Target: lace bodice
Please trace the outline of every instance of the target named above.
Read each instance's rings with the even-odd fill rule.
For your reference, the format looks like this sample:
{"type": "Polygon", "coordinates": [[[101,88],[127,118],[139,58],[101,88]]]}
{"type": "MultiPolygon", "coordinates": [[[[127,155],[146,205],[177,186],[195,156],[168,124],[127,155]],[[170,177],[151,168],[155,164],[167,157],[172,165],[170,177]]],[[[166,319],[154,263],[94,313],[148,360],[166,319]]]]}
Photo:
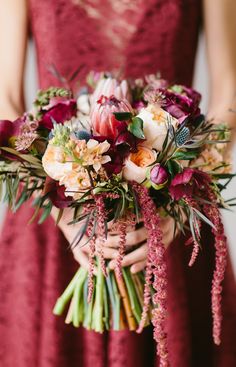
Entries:
{"type": "Polygon", "coordinates": [[[49,70],[53,64],[63,76],[67,77],[81,65],[79,77],[82,81],[89,70],[118,70],[127,76],[138,77],[146,73],[152,73],[160,71],[164,77],[172,81],[190,84],[191,82],[200,18],[200,0],[49,0],[30,0],[30,14],[32,30],[36,43],[38,59],[40,84],[44,87],[58,82],[52,75],[49,70]]]}

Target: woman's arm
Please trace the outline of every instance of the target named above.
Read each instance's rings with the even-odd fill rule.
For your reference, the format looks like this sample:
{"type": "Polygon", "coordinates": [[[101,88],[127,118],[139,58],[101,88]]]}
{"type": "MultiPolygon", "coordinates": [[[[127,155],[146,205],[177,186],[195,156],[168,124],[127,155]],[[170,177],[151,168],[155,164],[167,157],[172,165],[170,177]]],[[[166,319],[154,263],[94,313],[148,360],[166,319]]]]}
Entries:
{"type": "Polygon", "coordinates": [[[0,0],[0,119],[14,119],[24,112],[24,98],[23,87],[24,71],[26,54],[28,26],[27,13],[27,0],[0,0]]]}
{"type": "Polygon", "coordinates": [[[210,93],[209,116],[215,118],[216,122],[223,121],[227,122],[232,128],[234,132],[233,134],[235,139],[236,121],[236,46],[236,0],[204,0],[204,12],[205,30],[207,46],[207,52],[210,76],[210,93]]]}

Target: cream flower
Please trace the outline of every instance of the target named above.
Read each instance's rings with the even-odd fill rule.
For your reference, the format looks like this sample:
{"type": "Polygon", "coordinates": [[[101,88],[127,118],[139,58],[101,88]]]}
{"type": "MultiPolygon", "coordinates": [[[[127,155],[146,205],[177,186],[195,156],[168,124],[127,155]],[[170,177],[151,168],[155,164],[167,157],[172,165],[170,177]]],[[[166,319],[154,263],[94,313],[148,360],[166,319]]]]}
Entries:
{"type": "Polygon", "coordinates": [[[94,139],[90,139],[87,143],[83,140],[79,141],[75,149],[75,153],[78,158],[82,160],[82,165],[85,166],[93,166],[94,170],[97,172],[101,169],[102,165],[103,165],[111,160],[110,156],[106,155],[102,155],[105,153],[109,150],[110,146],[110,144],[106,141],[100,143],[94,139]]]}
{"type": "Polygon", "coordinates": [[[156,158],[156,153],[155,151],[143,146],[139,146],[137,152],[135,153],[131,153],[126,160],[125,163],[122,173],[124,178],[129,181],[133,181],[133,180],[139,183],[143,182],[145,180],[147,171],[147,167],[154,163],[156,158]]]}
{"type": "Polygon", "coordinates": [[[75,199],[79,199],[84,193],[85,192],[91,188],[91,184],[90,180],[89,175],[86,169],[82,167],[77,165],[73,170],[67,173],[63,176],[61,177],[60,182],[59,180],[60,185],[64,185],[66,189],[65,191],[65,195],[67,196],[71,196],[75,199]]]}
{"type": "Polygon", "coordinates": [[[178,125],[178,120],[174,118],[167,112],[158,106],[157,105],[149,104],[148,106],[142,109],[138,115],[143,121],[143,129],[146,140],[144,144],[149,147],[158,150],[156,151],[161,151],[167,133],[168,127],[168,123],[172,124],[175,130],[178,125]]]}
{"type": "Polygon", "coordinates": [[[72,166],[73,166],[72,162],[66,162],[66,157],[63,148],[50,144],[49,143],[42,159],[42,164],[45,171],[52,179],[57,180],[59,181],[61,177],[72,170],[72,166]]]}
{"type": "MultiPolygon", "coordinates": [[[[205,172],[208,172],[213,170],[220,166],[223,162],[224,160],[222,155],[215,147],[211,147],[202,151],[200,157],[193,161],[192,165],[193,167],[197,167],[201,170],[205,172]]],[[[223,165],[221,168],[216,170],[219,173],[228,173],[232,170],[230,166],[224,167],[223,165]]]]}

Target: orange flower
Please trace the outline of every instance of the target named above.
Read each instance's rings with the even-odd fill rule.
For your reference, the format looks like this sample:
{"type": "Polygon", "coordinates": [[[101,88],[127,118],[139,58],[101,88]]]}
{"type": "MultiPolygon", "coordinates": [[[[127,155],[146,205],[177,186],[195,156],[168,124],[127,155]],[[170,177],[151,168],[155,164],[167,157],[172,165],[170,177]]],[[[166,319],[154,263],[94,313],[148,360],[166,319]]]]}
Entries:
{"type": "Polygon", "coordinates": [[[139,146],[137,152],[135,153],[131,153],[127,159],[124,166],[123,171],[123,177],[127,180],[131,181],[133,180],[139,183],[140,183],[145,180],[147,171],[147,167],[154,163],[156,158],[156,153],[155,151],[143,146],[139,146]]]}
{"type": "Polygon", "coordinates": [[[135,153],[131,153],[130,156],[130,160],[136,165],[140,167],[146,167],[154,162],[155,160],[154,156],[153,151],[147,148],[139,146],[138,151],[135,153]]]}

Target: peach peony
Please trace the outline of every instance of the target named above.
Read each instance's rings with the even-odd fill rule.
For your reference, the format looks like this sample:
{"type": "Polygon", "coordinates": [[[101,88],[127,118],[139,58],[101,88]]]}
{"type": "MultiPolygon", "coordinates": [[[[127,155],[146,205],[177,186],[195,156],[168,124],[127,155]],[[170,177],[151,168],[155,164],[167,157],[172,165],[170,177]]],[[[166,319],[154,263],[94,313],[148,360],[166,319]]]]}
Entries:
{"type": "Polygon", "coordinates": [[[123,170],[123,176],[126,180],[131,181],[135,181],[139,183],[143,182],[145,180],[147,171],[147,167],[151,165],[155,162],[156,157],[156,153],[155,151],[143,146],[139,146],[137,152],[135,153],[131,153],[126,160],[125,163],[123,170]]]}

